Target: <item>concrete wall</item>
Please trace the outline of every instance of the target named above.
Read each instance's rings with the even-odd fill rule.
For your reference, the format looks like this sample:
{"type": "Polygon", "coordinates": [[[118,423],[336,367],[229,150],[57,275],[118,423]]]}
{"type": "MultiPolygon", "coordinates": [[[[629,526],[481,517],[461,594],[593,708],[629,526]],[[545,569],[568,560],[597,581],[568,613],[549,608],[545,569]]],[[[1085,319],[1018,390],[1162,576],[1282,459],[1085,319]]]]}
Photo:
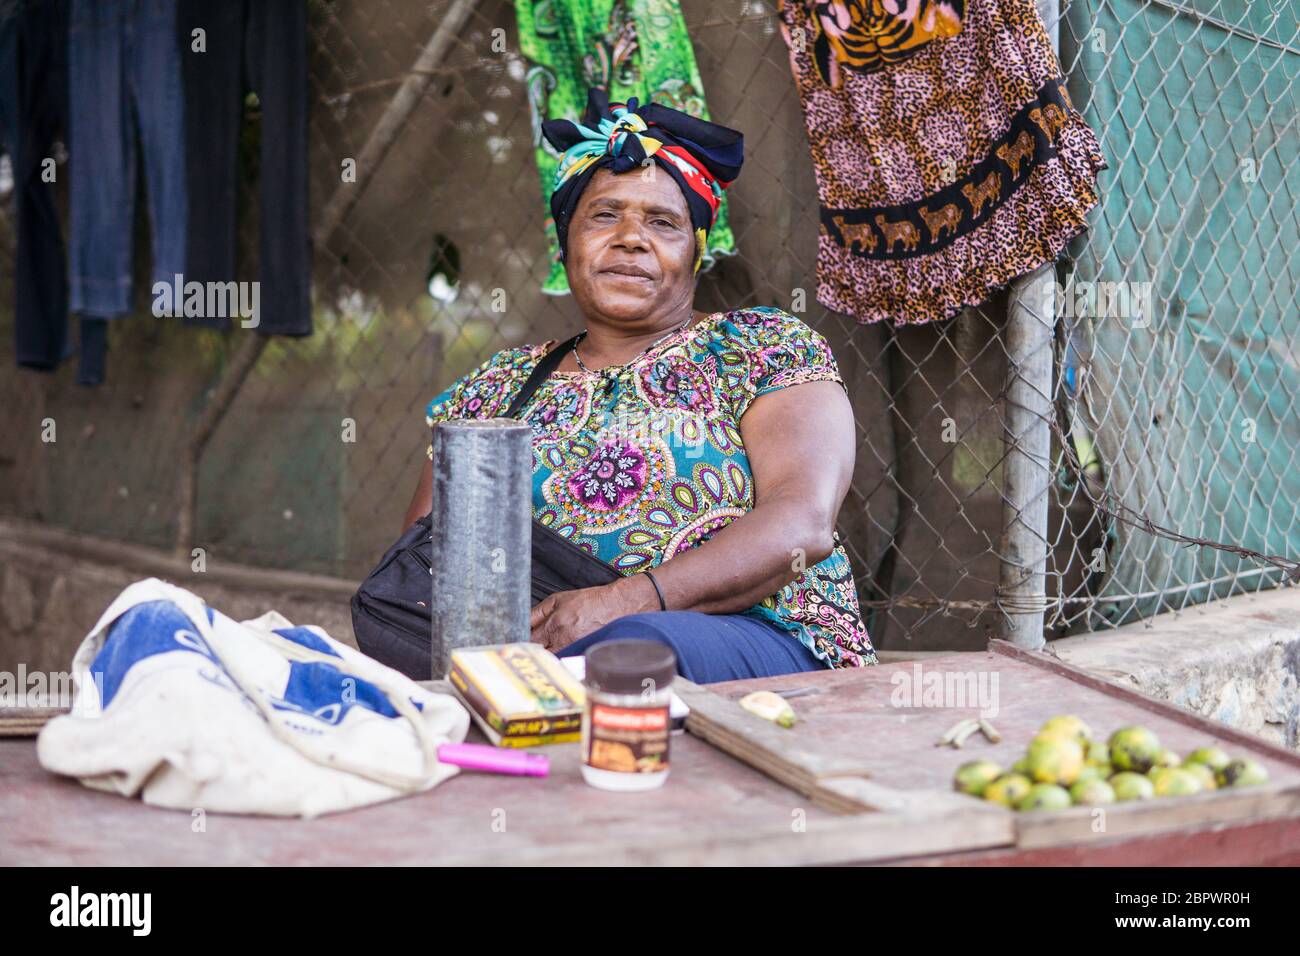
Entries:
{"type": "Polygon", "coordinates": [[[115,597],[131,582],[154,576],[196,593],[206,602],[236,620],[252,619],[274,608],[295,624],[317,624],[332,636],[353,646],[349,600],[356,586],[348,581],[295,572],[275,571],[210,561],[203,573],[164,552],[71,533],[27,522],[0,521],[0,671],[15,672],[21,663],[30,671],[66,671],[76,648],[115,597]]]}
{"type": "Polygon", "coordinates": [[[1112,631],[1064,638],[1050,646],[1063,660],[1113,681],[1127,684],[1148,695],[1164,699],[1231,726],[1252,732],[1279,746],[1300,750],[1300,588],[1291,587],[1215,601],[1173,614],[1158,615],[1147,622],[1123,626],[1112,631]]]}

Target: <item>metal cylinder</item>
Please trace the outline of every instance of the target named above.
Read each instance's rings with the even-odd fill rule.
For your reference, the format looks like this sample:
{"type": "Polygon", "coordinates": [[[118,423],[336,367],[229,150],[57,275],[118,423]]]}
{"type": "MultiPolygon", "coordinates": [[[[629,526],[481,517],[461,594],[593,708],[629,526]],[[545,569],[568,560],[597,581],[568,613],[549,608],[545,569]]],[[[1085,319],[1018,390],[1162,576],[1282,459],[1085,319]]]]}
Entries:
{"type": "MultiPolygon", "coordinates": [[[[1052,476],[1050,421],[1052,413],[1052,382],[1056,272],[1054,263],[1047,263],[1011,284],[1005,338],[1008,365],[1004,389],[1005,443],[998,602],[1003,615],[999,622],[999,636],[1025,649],[1039,649],[1045,645],[1046,565],[1049,550],[1048,509],[1052,476]]],[[[1059,0],[1036,0],[1036,5],[1055,47],[1059,51],[1059,0]]]]}
{"type": "Polygon", "coordinates": [[[463,647],[524,641],[529,639],[531,555],[532,475],[531,427],[514,419],[465,420],[438,422],[432,429],[432,679],[446,677],[452,650],[463,647]]]}
{"type": "Polygon", "coordinates": [[[1048,506],[1052,475],[1050,437],[1053,350],[1055,269],[1050,263],[1019,279],[1012,286],[1005,337],[1008,362],[1004,402],[1006,427],[998,598],[1003,612],[1000,637],[1028,650],[1044,646],[1045,576],[1048,549],[1048,506]]]}

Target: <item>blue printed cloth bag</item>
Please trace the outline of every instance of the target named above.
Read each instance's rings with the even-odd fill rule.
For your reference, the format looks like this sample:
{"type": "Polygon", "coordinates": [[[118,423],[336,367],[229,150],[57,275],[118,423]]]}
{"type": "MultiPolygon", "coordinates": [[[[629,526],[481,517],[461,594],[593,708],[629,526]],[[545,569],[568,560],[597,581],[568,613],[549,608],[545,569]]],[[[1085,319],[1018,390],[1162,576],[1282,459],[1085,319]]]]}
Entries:
{"type": "Polygon", "coordinates": [[[48,722],[38,738],[38,756],[45,769],[77,778],[89,787],[141,798],[151,805],[187,810],[311,817],[428,790],[457,771],[436,759],[438,745],[465,740],[469,714],[452,696],[428,691],[410,679],[335,640],[317,626],[295,626],[273,610],[254,620],[235,622],[183,589],[151,577],[128,586],[110,605],[76,653],[72,664],[76,693],[72,712],[48,722]]]}

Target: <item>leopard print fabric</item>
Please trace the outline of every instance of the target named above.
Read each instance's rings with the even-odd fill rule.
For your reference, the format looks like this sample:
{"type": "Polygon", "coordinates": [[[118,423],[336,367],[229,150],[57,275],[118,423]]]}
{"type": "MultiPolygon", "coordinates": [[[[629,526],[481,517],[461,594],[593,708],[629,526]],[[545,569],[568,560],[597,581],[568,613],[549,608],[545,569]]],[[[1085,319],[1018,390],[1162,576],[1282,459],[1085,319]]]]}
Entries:
{"type": "Polygon", "coordinates": [[[804,110],[819,191],[818,302],[865,322],[890,321],[900,324],[942,320],[985,300],[991,292],[1058,256],[1068,242],[1086,228],[1086,213],[1098,203],[1097,174],[1107,167],[1095,134],[1071,105],[1050,40],[1031,0],[780,0],[779,16],[804,110]],[[892,49],[897,55],[866,55],[871,51],[892,49]]]}

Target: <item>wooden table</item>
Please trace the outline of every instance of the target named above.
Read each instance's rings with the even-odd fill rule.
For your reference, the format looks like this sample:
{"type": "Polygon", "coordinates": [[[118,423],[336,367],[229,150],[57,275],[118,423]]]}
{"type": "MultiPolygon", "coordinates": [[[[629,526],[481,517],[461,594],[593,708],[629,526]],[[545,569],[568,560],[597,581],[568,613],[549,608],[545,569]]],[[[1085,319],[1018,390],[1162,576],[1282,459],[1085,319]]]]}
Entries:
{"type": "MultiPolygon", "coordinates": [[[[688,734],[672,740],[673,775],[663,789],[645,794],[606,793],[587,786],[579,774],[577,744],[541,748],[553,760],[550,778],[534,779],[463,773],[425,794],[307,821],[207,814],[204,832],[193,832],[191,813],[148,807],[139,801],[94,791],[39,768],[32,739],[0,739],[0,864],[143,865],[554,864],[747,864],[830,863],[875,858],[898,837],[894,820],[870,813],[865,820],[829,811],[688,734]]],[[[906,845],[942,851],[956,834],[938,826],[922,840],[909,837],[906,845]]],[[[991,847],[1007,842],[1008,829],[998,828],[982,843],[991,847]]]]}
{"type": "Polygon", "coordinates": [[[724,705],[755,689],[793,689],[809,685],[805,674],[761,681],[738,681],[685,691],[695,732],[730,752],[750,754],[753,762],[795,788],[848,811],[847,800],[884,813],[899,805],[915,813],[939,814],[955,801],[985,805],[948,789],[956,768],[970,759],[988,758],[1006,767],[1020,757],[1037,728],[1052,715],[1075,714],[1103,738],[1124,725],[1141,724],[1156,732],[1163,745],[1183,754],[1201,746],[1220,746],[1232,756],[1253,757],[1268,770],[1270,781],[1263,786],[1047,813],[1014,813],[994,808],[1012,824],[1012,840],[1003,847],[981,850],[958,843],[938,854],[912,854],[907,862],[994,865],[1050,863],[1148,865],[1300,864],[1300,756],[1188,711],[1083,672],[1047,654],[1027,652],[995,640],[987,652],[950,654],[819,676],[817,694],[793,699],[801,722],[788,732],[771,725],[751,726],[724,705]],[[979,706],[899,706],[905,689],[922,693],[930,674],[955,687],[997,686],[998,714],[992,718],[1002,739],[997,745],[976,734],[961,750],[933,745],[946,728],[965,716],[979,716],[979,706]]]}
{"type": "Polygon", "coordinates": [[[693,708],[686,733],[672,739],[672,776],[663,789],[643,794],[606,793],[587,786],[579,776],[577,744],[548,747],[553,773],[545,780],[462,773],[429,793],[309,821],[208,814],[199,833],[189,812],[169,811],[88,789],[39,768],[33,739],[0,739],[0,864],[120,865],[125,864],[807,864],[899,862],[989,865],[1024,863],[1300,863],[1300,756],[1074,670],[1052,659],[995,642],[988,653],[946,655],[921,662],[921,673],[997,676],[1001,744],[973,739],[961,751],[932,746],[941,731],[976,707],[897,707],[890,695],[917,674],[915,661],[865,669],[697,687],[683,682],[678,691],[693,708]],[[1108,807],[1101,833],[1089,808],[1021,815],[949,790],[956,765],[979,755],[1010,764],[1042,721],[1056,713],[1075,713],[1102,733],[1126,723],[1144,723],[1177,751],[1217,742],[1233,755],[1251,755],[1270,770],[1267,786],[1108,807]],[[794,700],[801,722],[788,731],[746,713],[733,702],[748,689],[811,687],[818,692],[794,700]]]}

